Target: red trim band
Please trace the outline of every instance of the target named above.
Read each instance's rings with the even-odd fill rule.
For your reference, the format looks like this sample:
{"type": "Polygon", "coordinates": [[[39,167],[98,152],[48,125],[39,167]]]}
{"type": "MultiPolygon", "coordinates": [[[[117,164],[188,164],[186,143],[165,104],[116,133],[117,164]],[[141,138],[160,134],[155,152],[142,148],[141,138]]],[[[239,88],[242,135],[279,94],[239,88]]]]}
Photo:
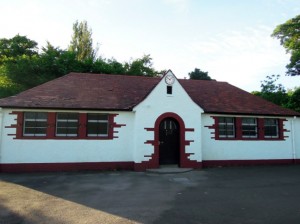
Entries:
{"type": "Polygon", "coordinates": [[[70,171],[80,171],[107,170],[133,170],[134,166],[134,162],[83,162],[81,163],[31,163],[9,164],[0,164],[0,172],[5,172],[9,173],[18,172],[47,172],[70,171]]]}
{"type": "Polygon", "coordinates": [[[204,167],[221,167],[226,166],[224,167],[233,166],[247,166],[266,165],[279,165],[296,164],[300,164],[300,159],[267,159],[265,160],[210,160],[202,161],[203,168],[204,167]]]}

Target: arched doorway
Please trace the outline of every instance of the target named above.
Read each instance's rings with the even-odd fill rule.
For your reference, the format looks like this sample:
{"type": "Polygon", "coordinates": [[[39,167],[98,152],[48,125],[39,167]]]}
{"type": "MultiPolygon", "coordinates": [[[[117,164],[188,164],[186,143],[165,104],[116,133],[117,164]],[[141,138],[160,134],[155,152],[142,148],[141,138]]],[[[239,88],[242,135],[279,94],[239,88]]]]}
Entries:
{"type": "Polygon", "coordinates": [[[175,164],[179,165],[180,157],[180,128],[179,124],[175,119],[171,118],[165,118],[160,122],[159,129],[159,165],[166,165],[175,164]]]}

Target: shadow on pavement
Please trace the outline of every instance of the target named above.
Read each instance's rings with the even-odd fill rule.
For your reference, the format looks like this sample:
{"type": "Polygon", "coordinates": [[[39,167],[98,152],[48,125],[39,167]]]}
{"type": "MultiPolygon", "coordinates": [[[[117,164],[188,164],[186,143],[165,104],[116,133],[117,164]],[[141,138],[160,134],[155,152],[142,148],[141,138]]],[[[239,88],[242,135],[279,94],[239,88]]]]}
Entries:
{"type": "MultiPolygon", "coordinates": [[[[74,216],[72,220],[65,219],[65,223],[80,223],[80,217],[85,219],[86,223],[109,223],[204,223],[208,224],[219,223],[247,223],[251,224],[282,223],[296,224],[300,223],[300,166],[275,166],[269,167],[260,166],[256,167],[245,167],[215,168],[179,174],[153,174],[133,172],[94,172],[60,173],[8,174],[0,174],[0,182],[12,184],[12,188],[24,187],[43,194],[39,197],[29,198],[37,207],[47,205],[39,212],[53,219],[47,223],[59,223],[59,219],[55,220],[56,214],[47,215],[55,210],[61,216],[74,216]],[[93,210],[91,214],[89,209],[93,210]]],[[[5,198],[10,201],[15,200],[26,205],[22,197],[16,198],[12,195],[5,198]]],[[[10,211],[0,213],[0,219],[12,217],[15,213],[11,212],[12,216],[7,216],[10,211]]],[[[16,220],[25,218],[16,214],[16,220]]],[[[1,201],[0,206],[7,203],[1,201]]],[[[20,210],[25,209],[25,207],[20,206],[20,210]]],[[[18,223],[27,223],[27,220],[18,223]]]]}

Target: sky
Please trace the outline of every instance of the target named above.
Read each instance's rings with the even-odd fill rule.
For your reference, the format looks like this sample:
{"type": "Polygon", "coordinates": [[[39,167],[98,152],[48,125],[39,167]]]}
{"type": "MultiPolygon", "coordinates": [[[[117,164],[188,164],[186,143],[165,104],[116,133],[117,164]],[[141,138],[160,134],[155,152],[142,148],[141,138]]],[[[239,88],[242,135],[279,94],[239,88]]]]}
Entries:
{"type": "Polygon", "coordinates": [[[279,40],[270,36],[275,27],[300,14],[300,0],[294,0],[0,0],[0,38],[11,38],[17,34],[24,35],[39,43],[39,47],[45,46],[47,41],[62,49],[67,49],[72,35],[72,26],[75,21],[87,21],[93,33],[92,37],[95,45],[99,44],[99,56],[106,58],[115,58],[119,63],[142,57],[146,54],[150,54],[153,61],[153,67],[157,70],[166,70],[171,69],[177,78],[188,78],[188,73],[197,68],[208,72],[209,76],[219,81],[225,81],[249,92],[259,90],[261,82],[267,75],[278,74],[282,75],[277,83],[282,83],[288,90],[300,85],[300,76],[292,77],[285,75],[286,69],[290,56],[280,44],[279,40]]]}

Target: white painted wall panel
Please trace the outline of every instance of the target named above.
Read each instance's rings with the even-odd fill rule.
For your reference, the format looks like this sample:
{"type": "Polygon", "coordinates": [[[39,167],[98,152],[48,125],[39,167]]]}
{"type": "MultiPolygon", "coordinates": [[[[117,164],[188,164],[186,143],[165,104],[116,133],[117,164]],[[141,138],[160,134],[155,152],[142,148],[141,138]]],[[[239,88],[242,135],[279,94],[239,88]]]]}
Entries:
{"type": "Polygon", "coordinates": [[[294,134],[293,135],[294,140],[293,145],[296,159],[300,159],[300,118],[298,117],[293,118],[295,119],[291,119],[293,123],[294,134]]]}
{"type": "Polygon", "coordinates": [[[189,157],[193,160],[201,161],[201,114],[203,111],[199,106],[194,103],[176,79],[173,85],[173,91],[172,95],[168,95],[166,91],[167,86],[163,79],[161,81],[146,98],[146,99],[134,108],[135,114],[135,127],[134,131],[135,135],[135,141],[134,161],[138,163],[149,160],[149,157],[145,157],[145,155],[151,155],[154,151],[154,147],[149,144],[143,144],[148,140],[154,140],[154,132],[149,132],[144,129],[147,128],[154,128],[155,122],[160,115],[169,112],[175,113],[183,119],[185,124],[185,128],[194,128],[195,132],[186,132],[186,140],[195,140],[188,146],[186,146],[186,152],[195,153],[189,157]]]}
{"type": "MultiPolygon", "coordinates": [[[[126,126],[114,129],[120,133],[114,134],[120,137],[110,140],[66,140],[44,139],[39,140],[19,139],[13,139],[15,136],[7,136],[16,132],[14,128],[3,128],[1,147],[1,163],[43,163],[66,162],[103,162],[126,161],[132,161],[133,159],[132,155],[133,149],[133,135],[132,131],[133,127],[133,119],[134,117],[132,112],[119,112],[119,116],[115,117],[115,122],[121,124],[126,124],[126,126]]],[[[10,110],[3,110],[4,113],[3,126],[9,126],[16,123],[15,119],[17,115],[9,115],[10,110]]]]}
{"type": "MultiPolygon", "coordinates": [[[[209,126],[213,125],[214,121],[209,114],[205,114],[202,119],[203,123],[203,134],[202,136],[203,142],[202,146],[203,154],[203,160],[247,160],[280,159],[292,159],[293,157],[292,137],[291,132],[285,132],[284,135],[288,137],[283,141],[275,141],[261,140],[257,141],[253,140],[218,140],[212,139],[213,135],[210,133],[215,131],[204,126],[209,126]]],[[[294,118],[288,118],[288,120],[284,122],[284,128],[291,131],[291,120],[294,118]]],[[[299,148],[300,141],[298,139],[295,146],[299,148]]],[[[299,120],[297,120],[298,124],[296,126],[299,131],[299,120]]]]}

